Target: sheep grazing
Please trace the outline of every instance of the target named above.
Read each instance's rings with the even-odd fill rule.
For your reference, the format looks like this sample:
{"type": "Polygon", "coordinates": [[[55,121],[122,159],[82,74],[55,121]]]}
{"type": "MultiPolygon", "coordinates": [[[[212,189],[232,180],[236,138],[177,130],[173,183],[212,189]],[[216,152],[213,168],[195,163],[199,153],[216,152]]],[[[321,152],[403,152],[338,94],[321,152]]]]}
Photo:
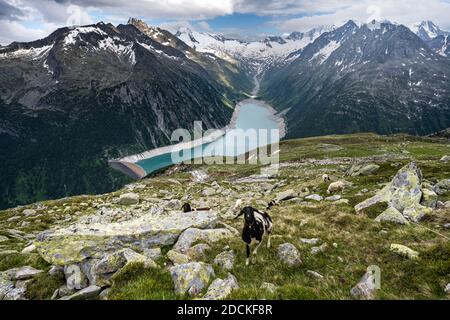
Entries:
{"type": "Polygon", "coordinates": [[[334,193],[343,191],[345,189],[346,185],[345,183],[341,181],[336,181],[338,182],[331,183],[328,188],[327,193],[328,194],[334,194],[334,193]]]}
{"type": "Polygon", "coordinates": [[[269,249],[271,244],[270,239],[272,233],[273,227],[272,219],[267,213],[261,212],[256,209],[252,207],[246,207],[234,218],[236,219],[243,215],[244,215],[244,225],[242,234],[242,238],[246,245],[246,265],[248,266],[250,262],[250,252],[251,254],[250,246],[252,242],[256,242],[256,246],[253,252],[253,255],[256,256],[258,249],[262,243],[264,235],[267,234],[268,236],[268,241],[267,246],[269,249]]]}
{"type": "Polygon", "coordinates": [[[325,182],[330,182],[331,180],[330,176],[328,174],[324,174],[322,177],[322,181],[325,182]]]}

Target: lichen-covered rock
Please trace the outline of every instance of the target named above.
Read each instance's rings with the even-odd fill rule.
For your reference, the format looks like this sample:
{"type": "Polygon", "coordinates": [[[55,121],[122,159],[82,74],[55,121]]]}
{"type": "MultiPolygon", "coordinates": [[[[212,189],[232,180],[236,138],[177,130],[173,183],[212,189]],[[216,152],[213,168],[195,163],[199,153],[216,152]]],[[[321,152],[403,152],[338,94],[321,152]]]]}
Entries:
{"type": "Polygon", "coordinates": [[[432,213],[432,209],[421,205],[420,204],[416,204],[412,206],[404,209],[403,213],[404,217],[413,222],[417,223],[424,219],[424,218],[432,213]]]}
{"type": "Polygon", "coordinates": [[[157,266],[155,262],[151,259],[143,255],[137,253],[130,249],[126,248],[108,255],[102,259],[94,263],[90,269],[90,283],[102,287],[109,286],[111,283],[111,279],[114,273],[115,273],[124,267],[129,263],[142,263],[145,268],[156,268],[157,266]]]}
{"type": "Polygon", "coordinates": [[[64,268],[64,272],[66,279],[66,284],[68,289],[71,290],[80,290],[86,288],[88,285],[88,280],[84,273],[80,270],[82,269],[77,265],[69,265],[64,268]]]}
{"type": "Polygon", "coordinates": [[[184,254],[181,253],[174,250],[169,250],[171,251],[167,252],[167,258],[175,265],[185,264],[191,262],[191,258],[188,255],[184,254]]]}
{"type": "Polygon", "coordinates": [[[85,288],[69,296],[62,297],[60,300],[92,300],[96,299],[99,295],[101,291],[101,288],[97,286],[93,285],[90,286],[85,288]]]}
{"type": "Polygon", "coordinates": [[[33,253],[37,251],[36,248],[36,246],[32,244],[33,245],[30,245],[24,248],[21,252],[21,254],[25,254],[25,255],[33,253]]]}
{"type": "Polygon", "coordinates": [[[191,296],[197,296],[207,285],[215,276],[212,266],[201,262],[194,262],[186,264],[178,265],[170,268],[170,271],[175,288],[175,292],[178,294],[188,294],[191,296]]]}
{"type": "Polygon", "coordinates": [[[38,270],[30,266],[22,266],[24,267],[15,268],[7,270],[3,272],[4,277],[12,281],[23,280],[31,279],[44,272],[42,270],[38,270]]]}
{"type": "Polygon", "coordinates": [[[359,300],[371,300],[375,299],[376,295],[377,288],[376,283],[376,279],[373,273],[369,271],[365,273],[365,274],[361,279],[356,286],[351,289],[350,293],[353,298],[359,300]]]}
{"type": "Polygon", "coordinates": [[[0,273],[0,300],[26,300],[25,295],[25,287],[17,288],[14,286],[14,282],[4,275],[4,273],[0,273]]]}
{"type": "Polygon", "coordinates": [[[189,228],[205,228],[214,227],[218,218],[215,212],[208,211],[206,212],[193,212],[189,213],[173,212],[169,214],[161,215],[147,214],[135,219],[123,222],[105,224],[101,223],[86,224],[75,224],[67,228],[46,231],[40,234],[35,244],[40,255],[48,262],[53,265],[67,265],[81,262],[89,258],[103,259],[106,253],[126,247],[139,247],[143,249],[151,247],[173,245],[183,231],[189,228]]]}
{"type": "Polygon", "coordinates": [[[161,248],[157,247],[159,248],[154,248],[146,249],[148,248],[143,249],[142,253],[147,257],[153,260],[155,260],[159,259],[162,255],[161,248]]]}
{"type": "Polygon", "coordinates": [[[233,269],[236,257],[236,256],[233,250],[228,250],[230,251],[225,251],[216,256],[214,260],[214,265],[218,266],[224,270],[229,271],[233,269]]]}
{"type": "Polygon", "coordinates": [[[194,243],[198,242],[202,242],[210,244],[223,240],[228,239],[233,237],[235,233],[230,230],[226,228],[214,229],[203,230],[195,228],[190,228],[183,232],[174,246],[173,249],[182,252],[186,252],[194,243]]]}
{"type": "Polygon", "coordinates": [[[392,207],[390,207],[381,214],[374,220],[377,222],[390,222],[403,225],[408,225],[409,221],[396,209],[392,207]]]}
{"type": "Polygon", "coordinates": [[[231,274],[228,274],[227,278],[223,279],[215,279],[208,288],[207,292],[202,299],[207,300],[222,300],[228,297],[232,292],[234,290],[239,288],[238,282],[235,276],[231,274]]]}
{"type": "Polygon", "coordinates": [[[422,173],[415,163],[410,163],[410,164],[402,168],[395,176],[392,181],[381,190],[374,196],[355,206],[356,213],[362,213],[366,209],[379,203],[383,202],[388,204],[388,206],[397,209],[406,218],[417,223],[432,211],[430,209],[425,207],[420,204],[423,196],[422,187],[422,173]]]}
{"type": "Polygon", "coordinates": [[[297,267],[302,265],[302,262],[300,258],[300,254],[298,250],[293,244],[289,243],[286,243],[279,246],[277,252],[279,257],[283,262],[289,266],[293,267],[297,267]]]}
{"type": "Polygon", "coordinates": [[[354,176],[359,176],[357,175],[364,176],[368,176],[373,174],[379,170],[381,166],[373,164],[369,164],[362,167],[354,176]]]}
{"type": "Polygon", "coordinates": [[[120,195],[119,199],[119,203],[122,205],[134,205],[139,203],[140,198],[138,194],[134,193],[128,193],[120,195]]]}
{"type": "Polygon", "coordinates": [[[190,248],[186,250],[186,254],[193,260],[200,261],[206,258],[206,252],[211,249],[211,248],[212,247],[207,244],[203,243],[198,243],[200,244],[195,245],[190,248]]]}
{"type": "Polygon", "coordinates": [[[411,260],[415,260],[419,258],[419,253],[403,245],[397,244],[391,244],[390,248],[390,252],[391,251],[411,260]]]}
{"type": "Polygon", "coordinates": [[[421,204],[426,207],[432,208],[436,208],[438,199],[438,195],[432,190],[425,188],[422,189],[423,194],[421,204]]]}

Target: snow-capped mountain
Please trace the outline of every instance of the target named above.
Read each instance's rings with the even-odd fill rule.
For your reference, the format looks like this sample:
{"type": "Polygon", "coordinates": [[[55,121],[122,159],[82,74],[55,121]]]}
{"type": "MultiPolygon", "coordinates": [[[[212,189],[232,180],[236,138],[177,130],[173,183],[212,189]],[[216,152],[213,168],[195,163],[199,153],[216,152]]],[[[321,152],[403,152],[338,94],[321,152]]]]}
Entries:
{"type": "Polygon", "coordinates": [[[423,40],[425,41],[429,41],[439,36],[445,36],[450,35],[450,33],[446,31],[441,30],[438,26],[431,21],[423,21],[421,22],[416,24],[411,27],[411,30],[423,40]]]}
{"type": "Polygon", "coordinates": [[[414,134],[427,134],[450,126],[450,61],[432,50],[427,43],[418,37],[405,26],[374,21],[360,27],[350,20],[347,24],[331,32],[323,34],[297,54],[284,66],[272,68],[261,84],[262,95],[264,99],[270,101],[281,110],[288,109],[286,116],[288,123],[288,136],[292,137],[367,131],[382,133],[406,132],[414,134]]]}
{"type": "Polygon", "coordinates": [[[0,150],[0,177],[0,207],[13,206],[20,203],[37,201],[42,197],[59,197],[90,192],[104,192],[114,189],[122,179],[110,171],[107,160],[127,153],[138,153],[152,148],[170,144],[171,133],[178,128],[192,129],[194,120],[201,120],[205,128],[219,128],[227,125],[232,115],[232,106],[245,97],[242,92],[249,92],[254,85],[249,77],[234,65],[210,55],[196,52],[167,31],[147,26],[132,19],[129,24],[116,26],[104,23],[59,29],[44,39],[27,43],[16,43],[0,48],[0,150]],[[18,184],[35,181],[24,187],[18,184]]]}
{"type": "Polygon", "coordinates": [[[193,31],[187,28],[180,28],[176,34],[176,36],[196,51],[210,53],[234,63],[237,61],[248,65],[253,72],[262,66],[269,66],[275,63],[283,62],[285,58],[291,54],[300,50],[319,37],[323,33],[333,30],[335,27],[319,27],[304,33],[294,32],[286,36],[269,36],[265,39],[261,41],[248,42],[224,37],[220,35],[193,31]]]}
{"type": "Polygon", "coordinates": [[[445,35],[440,35],[433,39],[428,42],[429,47],[439,54],[440,55],[446,57],[450,57],[450,35],[444,36],[445,35]]]}

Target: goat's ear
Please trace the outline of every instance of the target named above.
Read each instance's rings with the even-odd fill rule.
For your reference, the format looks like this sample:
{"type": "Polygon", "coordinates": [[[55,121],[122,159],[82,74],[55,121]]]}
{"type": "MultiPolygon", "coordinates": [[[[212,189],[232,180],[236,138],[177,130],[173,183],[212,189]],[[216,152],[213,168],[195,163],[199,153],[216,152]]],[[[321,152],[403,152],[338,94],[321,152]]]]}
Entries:
{"type": "Polygon", "coordinates": [[[241,210],[239,214],[234,218],[236,220],[237,219],[244,214],[244,210],[241,210]]]}

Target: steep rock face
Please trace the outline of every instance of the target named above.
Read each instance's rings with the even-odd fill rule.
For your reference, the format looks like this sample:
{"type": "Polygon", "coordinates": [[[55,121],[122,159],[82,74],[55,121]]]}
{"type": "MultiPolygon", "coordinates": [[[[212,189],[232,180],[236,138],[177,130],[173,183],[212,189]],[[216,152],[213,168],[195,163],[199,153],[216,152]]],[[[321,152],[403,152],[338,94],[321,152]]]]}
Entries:
{"type": "Polygon", "coordinates": [[[394,24],[373,22],[359,27],[350,20],[347,24],[331,32],[325,33],[312,43],[296,54],[292,62],[280,68],[274,68],[267,73],[261,87],[264,97],[281,110],[289,109],[286,115],[288,122],[288,138],[296,137],[358,132],[375,132],[385,134],[400,132],[423,135],[447,128],[450,124],[450,61],[429,48],[427,44],[406,27],[394,24]]]}
{"type": "Polygon", "coordinates": [[[190,52],[183,51],[183,44],[169,45],[166,41],[171,35],[164,31],[165,37],[158,42],[156,37],[150,37],[132,24],[116,26],[100,23],[92,26],[59,29],[44,39],[29,43],[15,43],[0,49],[0,136],[1,160],[0,208],[56,197],[77,194],[110,191],[122,184],[125,178],[114,173],[107,167],[107,159],[130,153],[141,152],[155,147],[169,144],[171,132],[178,128],[192,129],[194,121],[203,121],[205,128],[216,128],[225,126],[231,118],[233,102],[240,99],[241,90],[246,90],[251,82],[233,65],[216,61],[214,57],[201,56],[201,61],[192,58],[190,52]],[[214,77],[207,67],[209,62],[221,71],[214,77]]]}

